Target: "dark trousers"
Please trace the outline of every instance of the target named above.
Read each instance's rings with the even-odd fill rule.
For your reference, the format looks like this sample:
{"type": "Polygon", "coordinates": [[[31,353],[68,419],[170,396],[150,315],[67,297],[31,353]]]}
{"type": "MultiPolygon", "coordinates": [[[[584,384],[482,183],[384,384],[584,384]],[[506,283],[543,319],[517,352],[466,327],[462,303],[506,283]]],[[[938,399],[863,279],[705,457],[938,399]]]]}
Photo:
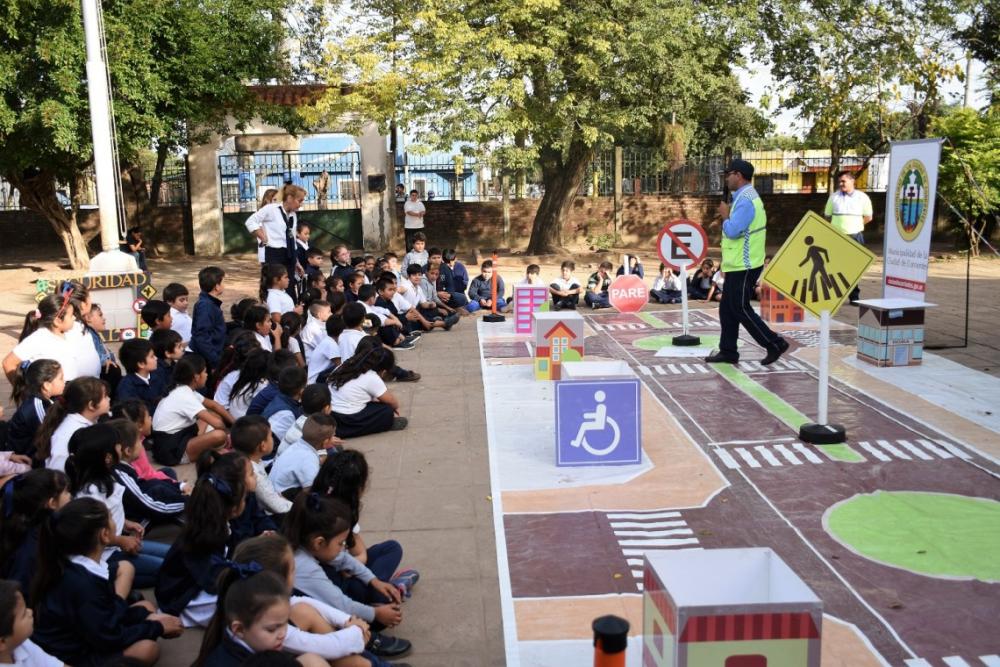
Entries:
{"type": "Polygon", "coordinates": [[[401,329],[392,325],[384,325],[379,327],[378,332],[378,336],[383,343],[391,347],[395,345],[397,340],[402,333],[401,329]]]}
{"type": "Polygon", "coordinates": [[[387,404],[379,402],[370,402],[358,413],[347,415],[335,412],[331,413],[336,421],[336,435],[340,438],[348,438],[383,432],[391,429],[395,415],[392,407],[387,404]]]}
{"type": "Polygon", "coordinates": [[[741,324],[758,344],[766,349],[774,346],[779,336],[768,327],[750,305],[750,299],[753,294],[756,283],[762,271],[762,266],[745,271],[727,271],[725,277],[725,286],[719,308],[721,327],[721,335],[719,349],[721,353],[738,358],[737,341],[741,324]]]}
{"type": "Polygon", "coordinates": [[[584,299],[587,305],[593,308],[610,308],[611,306],[609,299],[608,293],[603,291],[597,292],[587,291],[584,296],[584,299]]]}
{"type": "MultiPolygon", "coordinates": [[[[848,236],[864,247],[865,243],[863,232],[859,232],[854,234],[848,234],[848,236]]],[[[860,299],[860,291],[859,283],[852,291],[849,296],[849,301],[854,302],[860,299]]]]}
{"type": "MultiPolygon", "coordinates": [[[[367,547],[367,557],[365,565],[372,571],[379,580],[388,582],[401,563],[403,552],[401,545],[395,539],[367,547]]],[[[335,572],[330,568],[324,568],[331,581],[353,600],[365,604],[383,604],[391,601],[386,597],[355,577],[344,577],[340,572],[335,572]]]]}
{"type": "Polygon", "coordinates": [[[296,260],[294,256],[289,254],[285,248],[279,248],[265,247],[265,264],[280,264],[285,266],[290,277],[289,286],[286,291],[293,300],[297,300],[297,294],[295,276],[295,272],[296,260]]]}

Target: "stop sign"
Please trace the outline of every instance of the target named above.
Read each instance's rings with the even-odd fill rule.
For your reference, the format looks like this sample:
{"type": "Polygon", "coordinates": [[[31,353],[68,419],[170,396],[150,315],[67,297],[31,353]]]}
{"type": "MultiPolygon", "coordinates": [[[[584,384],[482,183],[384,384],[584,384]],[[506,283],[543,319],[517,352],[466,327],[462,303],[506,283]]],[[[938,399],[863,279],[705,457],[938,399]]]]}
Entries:
{"type": "Polygon", "coordinates": [[[648,301],[648,290],[641,278],[636,275],[624,275],[615,279],[609,288],[609,298],[611,305],[621,312],[639,312],[648,301]]]}

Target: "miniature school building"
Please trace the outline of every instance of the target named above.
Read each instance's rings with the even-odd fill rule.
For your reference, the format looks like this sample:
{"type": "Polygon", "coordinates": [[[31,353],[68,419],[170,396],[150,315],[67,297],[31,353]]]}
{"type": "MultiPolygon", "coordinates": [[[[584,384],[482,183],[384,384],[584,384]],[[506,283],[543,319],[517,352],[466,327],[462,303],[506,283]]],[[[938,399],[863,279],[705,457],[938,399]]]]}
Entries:
{"type": "Polygon", "coordinates": [[[549,293],[548,287],[535,285],[516,285],[514,289],[514,306],[515,334],[531,334],[533,330],[533,313],[543,311],[547,309],[549,293]]]}
{"type": "Polygon", "coordinates": [[[762,283],[760,297],[760,316],[765,322],[776,323],[802,322],[804,318],[804,310],[794,302],[789,299],[783,294],[766,284],[762,283]]]}
{"type": "Polygon", "coordinates": [[[582,316],[574,311],[561,311],[557,312],[533,312],[534,360],[535,378],[541,380],[559,380],[561,376],[561,364],[565,361],[580,361],[584,354],[584,321],[582,316]]]}
{"type": "Polygon", "coordinates": [[[772,550],[764,548],[742,549],[690,549],[646,554],[644,577],[643,666],[650,667],[820,667],[822,602],[772,550]]]}
{"type": "Polygon", "coordinates": [[[859,301],[859,320],[857,332],[857,358],[866,362],[881,367],[921,365],[924,340],[925,307],[935,305],[903,299],[871,299],[859,301]]]}

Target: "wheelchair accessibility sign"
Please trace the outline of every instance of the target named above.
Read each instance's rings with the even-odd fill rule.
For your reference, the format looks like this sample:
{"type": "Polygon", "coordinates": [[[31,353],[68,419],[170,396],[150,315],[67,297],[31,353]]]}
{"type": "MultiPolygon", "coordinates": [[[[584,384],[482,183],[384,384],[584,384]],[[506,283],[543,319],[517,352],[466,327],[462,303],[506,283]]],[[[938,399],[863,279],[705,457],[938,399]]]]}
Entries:
{"type": "Polygon", "coordinates": [[[639,379],[593,381],[559,381],[556,385],[556,408],[557,466],[625,465],[641,463],[639,379]]]}

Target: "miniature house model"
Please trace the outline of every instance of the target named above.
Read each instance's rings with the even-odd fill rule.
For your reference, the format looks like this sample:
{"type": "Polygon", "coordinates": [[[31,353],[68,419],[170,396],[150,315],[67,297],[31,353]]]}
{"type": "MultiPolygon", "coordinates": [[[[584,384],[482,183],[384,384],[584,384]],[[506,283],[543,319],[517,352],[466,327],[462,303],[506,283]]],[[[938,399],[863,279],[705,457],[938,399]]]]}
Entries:
{"type": "Polygon", "coordinates": [[[533,326],[534,348],[534,368],[536,380],[559,380],[561,376],[561,364],[566,361],[580,361],[584,353],[584,319],[577,311],[560,311],[558,312],[535,312],[532,316],[534,320],[533,326]]]}
{"type": "Polygon", "coordinates": [[[804,310],[794,302],[789,299],[783,294],[767,284],[762,283],[760,297],[760,316],[765,322],[774,323],[795,323],[804,321],[804,310]]]}
{"type": "Polygon", "coordinates": [[[517,285],[514,289],[515,334],[531,334],[533,330],[533,313],[544,310],[548,302],[549,291],[546,286],[532,285],[517,285]]]}
{"type": "Polygon", "coordinates": [[[662,667],[819,667],[822,614],[822,602],[772,550],[765,548],[690,549],[646,554],[644,577],[643,665],[662,667]]]}
{"type": "Polygon", "coordinates": [[[862,300],[858,302],[859,312],[857,355],[859,359],[879,367],[921,365],[924,340],[924,328],[925,308],[934,304],[897,298],[862,300]]]}

